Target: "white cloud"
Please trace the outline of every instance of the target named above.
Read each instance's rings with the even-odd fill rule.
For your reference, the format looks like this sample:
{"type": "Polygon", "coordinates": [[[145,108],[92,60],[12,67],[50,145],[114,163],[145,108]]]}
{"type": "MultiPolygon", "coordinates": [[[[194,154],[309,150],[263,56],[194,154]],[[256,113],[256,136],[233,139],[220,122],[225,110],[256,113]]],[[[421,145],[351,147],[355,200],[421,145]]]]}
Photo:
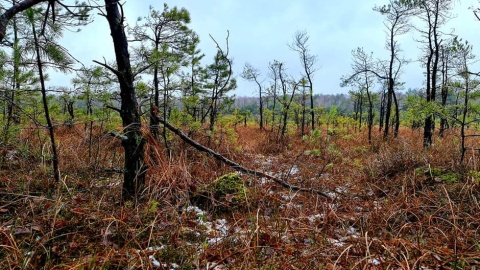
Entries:
{"type": "MultiPolygon", "coordinates": [[[[246,0],[242,1],[228,0],[217,1],[209,0],[202,1],[168,0],[167,5],[183,7],[190,11],[192,19],[191,27],[200,35],[202,51],[206,54],[205,61],[210,61],[214,54],[215,44],[210,40],[209,33],[223,45],[227,30],[230,30],[230,49],[235,61],[235,73],[240,73],[246,61],[266,72],[268,63],[276,59],[284,62],[292,75],[298,76],[301,72],[297,55],[286,47],[296,30],[306,30],[310,36],[310,50],[318,56],[319,71],[315,75],[315,93],[329,93],[346,92],[350,89],[341,89],[339,85],[340,77],[350,71],[351,50],[361,46],[368,52],[373,51],[375,56],[385,58],[389,55],[384,48],[385,36],[382,16],[371,9],[376,5],[382,5],[388,2],[379,0],[363,1],[342,0],[330,1],[288,1],[246,0]]],[[[113,47],[105,18],[97,17],[95,23],[86,27],[79,33],[67,34],[62,43],[76,57],[83,60],[86,65],[92,65],[91,60],[113,59],[113,47]]],[[[456,28],[455,33],[467,40],[474,46],[474,51],[478,51],[480,47],[476,36],[480,28],[480,22],[477,21],[468,7],[478,4],[476,0],[466,0],[457,4],[454,13],[459,15],[449,23],[448,28],[456,28]]],[[[160,10],[163,9],[163,3],[151,0],[143,1],[126,0],[125,14],[130,24],[134,24],[137,17],[147,15],[149,4],[160,10]]],[[[407,66],[401,80],[407,82],[407,87],[421,87],[423,78],[419,63],[414,63],[407,66]]],[[[410,33],[401,38],[401,44],[405,57],[414,60],[418,59],[420,52],[410,33]]],[[[239,78],[237,95],[252,95],[256,93],[255,86],[239,78]]]]}

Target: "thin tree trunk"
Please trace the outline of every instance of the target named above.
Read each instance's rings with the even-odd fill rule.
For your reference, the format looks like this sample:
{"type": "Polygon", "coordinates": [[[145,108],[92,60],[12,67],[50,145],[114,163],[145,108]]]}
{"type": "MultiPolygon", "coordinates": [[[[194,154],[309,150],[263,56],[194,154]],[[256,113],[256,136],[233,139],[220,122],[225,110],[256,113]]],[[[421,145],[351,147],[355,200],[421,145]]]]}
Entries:
{"type": "MultiPolygon", "coordinates": [[[[7,91],[5,92],[6,98],[7,116],[6,120],[7,120],[6,124],[4,128],[4,139],[5,143],[8,143],[9,135],[9,130],[12,122],[20,122],[18,121],[14,121],[13,116],[14,112],[15,100],[15,92],[19,91],[20,87],[19,77],[20,75],[20,54],[18,46],[18,33],[17,22],[16,18],[13,18],[13,32],[14,36],[13,51],[13,55],[14,59],[13,64],[14,64],[13,71],[13,81],[12,88],[11,92],[7,91]]],[[[16,1],[13,1],[13,5],[16,5],[16,1]]]]}
{"type": "Polygon", "coordinates": [[[395,92],[393,92],[394,103],[395,107],[395,119],[394,134],[394,138],[397,138],[399,133],[400,119],[399,103],[396,96],[395,92]]]}
{"type": "Polygon", "coordinates": [[[58,154],[56,146],[54,132],[54,128],[50,118],[47,98],[46,91],[45,82],[45,78],[43,72],[43,64],[41,60],[40,51],[40,47],[35,27],[32,23],[32,32],[34,40],[36,55],[37,64],[39,75],[40,82],[41,86],[42,100],[47,126],[48,131],[52,149],[52,159],[54,175],[55,182],[60,182],[59,159],[58,154]]]}
{"type": "Polygon", "coordinates": [[[389,79],[389,81],[387,93],[387,100],[385,108],[384,128],[384,132],[383,137],[384,139],[388,137],[390,126],[391,110],[393,95],[393,88],[394,80],[391,76],[389,79]]]}

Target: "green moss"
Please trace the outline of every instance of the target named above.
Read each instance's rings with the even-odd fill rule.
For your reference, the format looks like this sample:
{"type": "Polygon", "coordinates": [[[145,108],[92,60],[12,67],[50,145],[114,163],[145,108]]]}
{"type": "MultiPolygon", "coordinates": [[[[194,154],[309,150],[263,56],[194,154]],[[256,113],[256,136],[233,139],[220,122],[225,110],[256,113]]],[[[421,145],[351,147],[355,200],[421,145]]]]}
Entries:
{"type": "Polygon", "coordinates": [[[480,172],[478,171],[472,170],[468,172],[468,175],[473,178],[473,179],[476,183],[480,183],[480,172]]]}
{"type": "Polygon", "coordinates": [[[241,177],[236,173],[230,173],[220,177],[214,181],[212,186],[214,190],[218,195],[223,196],[243,191],[244,190],[244,186],[241,177]]]}
{"type": "Polygon", "coordinates": [[[446,183],[455,183],[461,180],[461,175],[455,172],[445,170],[440,168],[424,167],[420,167],[415,169],[415,174],[419,176],[423,175],[431,179],[437,179],[442,181],[446,183]]]}
{"type": "Polygon", "coordinates": [[[245,205],[247,189],[244,184],[240,175],[236,173],[228,173],[216,179],[216,180],[200,189],[196,193],[192,198],[192,203],[197,204],[201,209],[208,208],[217,211],[229,211],[243,207],[245,205]]]}
{"type": "Polygon", "coordinates": [[[439,177],[447,183],[455,183],[459,181],[460,180],[460,176],[456,173],[452,172],[448,172],[444,174],[439,177]]]}
{"type": "Polygon", "coordinates": [[[159,202],[155,200],[151,200],[149,201],[148,201],[145,207],[145,214],[153,214],[157,212],[158,210],[159,202]]]}

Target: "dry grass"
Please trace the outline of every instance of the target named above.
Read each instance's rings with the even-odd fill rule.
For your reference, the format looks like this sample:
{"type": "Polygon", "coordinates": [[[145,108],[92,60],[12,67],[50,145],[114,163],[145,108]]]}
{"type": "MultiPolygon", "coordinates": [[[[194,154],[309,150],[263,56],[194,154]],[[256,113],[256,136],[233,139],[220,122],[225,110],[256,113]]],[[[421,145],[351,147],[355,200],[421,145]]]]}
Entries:
{"type": "MultiPolygon", "coordinates": [[[[295,185],[323,190],[336,198],[333,203],[313,194],[288,191],[272,182],[243,175],[242,179],[246,187],[244,206],[225,211],[205,210],[189,201],[196,190],[232,170],[228,167],[197,151],[175,138],[170,142],[174,153],[170,161],[162,144],[148,137],[148,185],[142,205],[120,205],[121,175],[105,171],[109,168],[120,168],[122,163],[121,145],[96,127],[91,141],[83,126],[57,129],[61,158],[62,182],[52,186],[48,146],[43,133],[33,129],[25,129],[16,145],[2,147],[0,180],[0,268],[5,269],[354,269],[472,269],[480,264],[479,224],[480,175],[477,171],[478,157],[469,151],[466,164],[458,165],[458,141],[452,133],[441,139],[437,138],[434,146],[427,150],[422,149],[420,134],[403,129],[399,138],[384,142],[378,136],[370,146],[364,131],[359,133],[344,131],[332,136],[325,134],[303,138],[292,135],[278,144],[274,135],[260,131],[255,127],[220,128],[213,138],[198,131],[196,139],[228,157],[249,167],[276,175],[295,185]]],[[[229,200],[215,202],[228,206],[229,200]]]]}

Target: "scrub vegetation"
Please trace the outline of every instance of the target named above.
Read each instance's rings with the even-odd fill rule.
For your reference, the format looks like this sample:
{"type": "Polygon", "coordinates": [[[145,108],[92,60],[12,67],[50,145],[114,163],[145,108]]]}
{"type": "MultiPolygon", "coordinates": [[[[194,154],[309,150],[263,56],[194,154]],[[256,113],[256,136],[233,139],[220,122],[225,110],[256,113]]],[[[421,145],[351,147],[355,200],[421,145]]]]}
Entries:
{"type": "Polygon", "coordinates": [[[385,0],[385,5],[373,7],[372,13],[383,17],[389,59],[376,59],[362,48],[352,50],[352,66],[339,81],[342,87],[351,87],[349,95],[321,95],[314,80],[321,61],[309,46],[307,31],[296,31],[288,47],[299,56],[302,69],[299,76],[289,74],[288,64],[272,59],[265,74],[247,62],[242,72],[233,70],[228,30],[224,38],[210,37],[216,52],[208,61],[198,48],[200,37],[189,27],[190,15],[186,8],[152,7],[132,25],[125,25],[123,4],[114,0],[80,2],[53,0],[0,1],[0,269],[474,269],[480,266],[480,157],[479,153],[480,87],[472,45],[445,30],[445,23],[452,18],[452,0],[385,0]],[[93,67],[83,65],[58,43],[64,31],[73,27],[88,27],[93,18],[107,20],[115,53],[115,61],[96,61],[93,67]],[[416,30],[423,50],[419,61],[425,69],[425,85],[404,91],[401,75],[409,62],[403,58],[398,37],[416,30]],[[51,87],[47,76],[51,70],[76,73],[69,86],[51,87]],[[234,97],[238,79],[247,80],[257,92],[257,97],[234,97]]]}

